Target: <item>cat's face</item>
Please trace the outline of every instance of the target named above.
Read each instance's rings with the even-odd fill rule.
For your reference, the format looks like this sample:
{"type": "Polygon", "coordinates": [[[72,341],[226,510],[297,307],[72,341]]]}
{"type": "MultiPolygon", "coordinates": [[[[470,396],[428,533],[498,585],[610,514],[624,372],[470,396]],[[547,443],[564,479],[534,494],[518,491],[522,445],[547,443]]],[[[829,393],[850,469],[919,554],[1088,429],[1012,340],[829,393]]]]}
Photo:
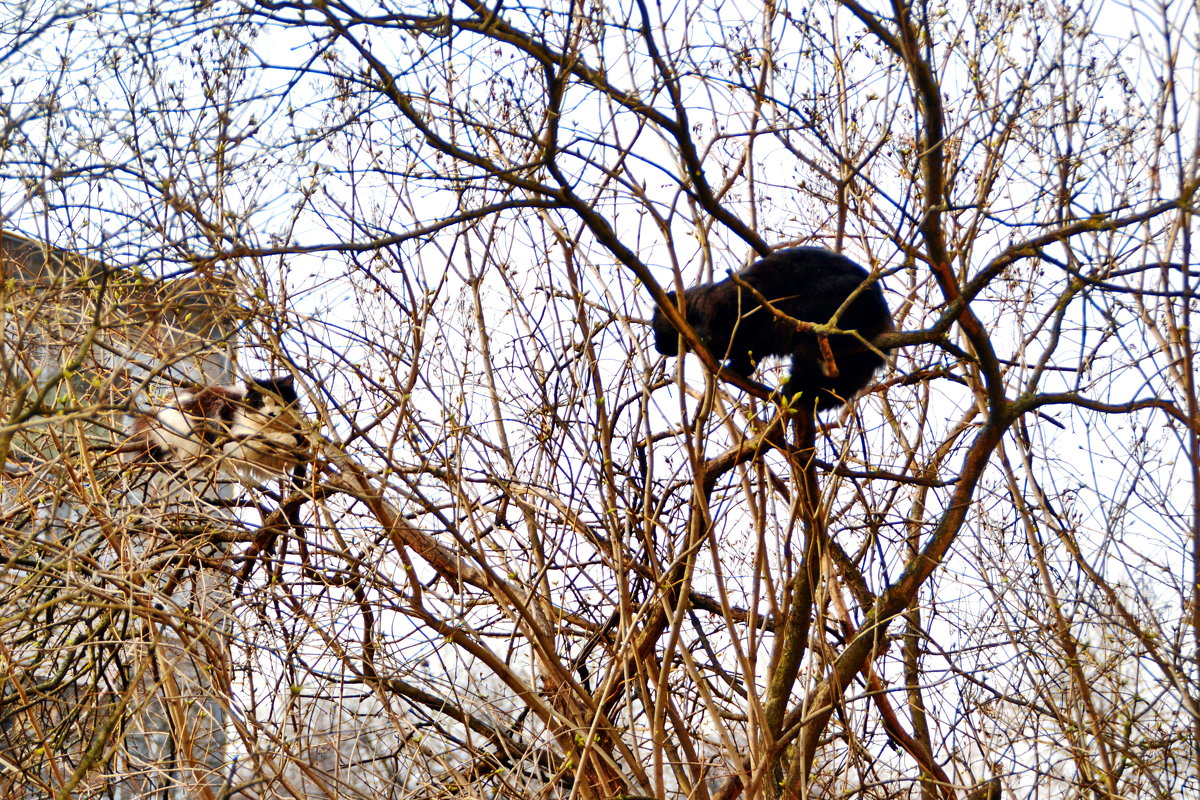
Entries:
{"type": "Polygon", "coordinates": [[[262,409],[266,413],[267,406],[272,405],[282,409],[296,404],[299,398],[294,385],[294,380],[291,375],[252,379],[246,385],[245,404],[254,409],[262,409]]]}

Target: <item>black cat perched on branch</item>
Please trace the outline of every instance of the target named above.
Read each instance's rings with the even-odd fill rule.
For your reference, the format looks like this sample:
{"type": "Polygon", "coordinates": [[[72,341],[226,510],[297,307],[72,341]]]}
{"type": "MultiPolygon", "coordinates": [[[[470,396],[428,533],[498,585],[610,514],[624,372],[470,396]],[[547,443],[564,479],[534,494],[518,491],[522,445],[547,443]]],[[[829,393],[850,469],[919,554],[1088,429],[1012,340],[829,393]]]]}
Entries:
{"type": "MultiPolygon", "coordinates": [[[[719,282],[692,287],[684,292],[686,319],[700,340],[727,369],[749,379],[756,365],[768,356],[791,356],[791,373],[782,390],[790,405],[798,402],[821,411],[842,405],[865,387],[885,361],[881,354],[865,343],[893,329],[893,322],[879,282],[868,282],[869,273],[850,259],[822,248],[800,247],[777,251],[719,282]],[[810,327],[794,322],[829,324],[840,310],[835,326],[842,331],[856,331],[862,339],[848,333],[827,336],[827,349],[810,327]]],[[[679,337],[676,329],[657,308],[652,319],[656,350],[665,356],[679,355],[679,337]]],[[[674,291],[667,295],[674,302],[674,291]]]]}

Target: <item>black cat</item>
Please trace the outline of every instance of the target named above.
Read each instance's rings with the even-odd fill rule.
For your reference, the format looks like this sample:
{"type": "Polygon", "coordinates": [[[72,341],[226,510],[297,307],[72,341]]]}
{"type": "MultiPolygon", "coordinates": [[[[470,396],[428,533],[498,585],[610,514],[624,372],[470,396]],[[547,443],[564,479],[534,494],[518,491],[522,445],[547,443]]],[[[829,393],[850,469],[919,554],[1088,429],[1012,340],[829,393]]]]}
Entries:
{"type": "MultiPolygon", "coordinates": [[[[686,319],[705,346],[732,371],[749,379],[758,362],[769,356],[792,356],[791,373],[782,390],[787,401],[823,410],[840,406],[868,385],[885,360],[856,337],[846,334],[828,337],[834,365],[824,365],[817,337],[777,317],[731,278],[685,290],[686,319]],[[836,378],[825,375],[836,367],[836,378]]],[[[736,275],[738,280],[756,290],[780,312],[800,321],[827,324],[847,299],[870,277],[865,269],[844,256],[814,246],[778,250],[736,275]]],[[[893,321],[878,281],[865,285],[836,321],[839,330],[856,331],[869,342],[893,328],[893,321]]],[[[656,349],[664,355],[678,356],[678,332],[657,308],[652,320],[656,349]]],[[[674,301],[674,291],[667,294],[674,301]]]]}

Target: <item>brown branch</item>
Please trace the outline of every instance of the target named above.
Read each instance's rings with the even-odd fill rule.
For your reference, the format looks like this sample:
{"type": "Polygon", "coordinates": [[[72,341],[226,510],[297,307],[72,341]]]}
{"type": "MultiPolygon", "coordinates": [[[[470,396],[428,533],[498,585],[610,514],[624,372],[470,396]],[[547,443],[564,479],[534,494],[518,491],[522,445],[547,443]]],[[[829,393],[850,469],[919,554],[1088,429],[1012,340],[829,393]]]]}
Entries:
{"type": "Polygon", "coordinates": [[[836,703],[857,674],[864,671],[886,640],[886,631],[892,620],[913,602],[920,588],[938,567],[960,532],[970,506],[974,490],[1011,420],[993,416],[976,436],[965,457],[962,473],[945,512],[920,554],[909,561],[900,577],[879,595],[856,635],[837,658],[828,677],[809,698],[807,705],[813,710],[801,733],[798,751],[787,778],[786,797],[799,799],[801,788],[807,784],[819,743],[836,703]]]}
{"type": "MultiPolygon", "coordinates": [[[[887,690],[869,662],[864,671],[870,698],[879,711],[885,730],[895,743],[911,755],[924,772],[930,775],[946,800],[955,800],[956,796],[950,779],[933,757],[928,747],[907,732],[889,701],[887,690]]],[[[830,580],[829,597],[847,640],[853,640],[857,632],[836,581],[830,580]]]]}

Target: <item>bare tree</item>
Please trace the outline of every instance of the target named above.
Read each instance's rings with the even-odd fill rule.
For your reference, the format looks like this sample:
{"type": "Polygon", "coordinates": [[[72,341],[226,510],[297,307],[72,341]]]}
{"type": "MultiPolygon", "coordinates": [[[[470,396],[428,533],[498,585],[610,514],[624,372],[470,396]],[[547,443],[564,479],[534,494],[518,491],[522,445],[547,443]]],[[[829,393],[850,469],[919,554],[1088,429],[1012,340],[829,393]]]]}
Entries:
{"type": "Polygon", "coordinates": [[[321,1],[89,8],[68,31],[25,25],[44,46],[10,50],[3,179],[25,192],[10,224],[73,251],[31,313],[11,285],[4,354],[5,547],[3,767],[12,792],[183,791],[219,797],[919,797],[1182,797],[1200,785],[1200,423],[1194,377],[1192,224],[1198,164],[1195,7],[1091,3],[733,5],[729,3],[395,6],[321,1]],[[745,380],[721,372],[667,295],[799,242],[847,253],[882,282],[896,319],[886,374],[850,406],[798,425],[771,397],[780,369],[745,380]],[[303,384],[312,462],[304,483],[213,491],[203,478],[119,468],[122,412],[166,399],[188,369],[236,346],[240,373],[293,371],[303,384]],[[657,307],[699,356],[661,361],[645,326],[657,307]],[[170,319],[188,335],[135,340],[170,319]],[[31,336],[58,343],[32,357],[31,336]]]}

